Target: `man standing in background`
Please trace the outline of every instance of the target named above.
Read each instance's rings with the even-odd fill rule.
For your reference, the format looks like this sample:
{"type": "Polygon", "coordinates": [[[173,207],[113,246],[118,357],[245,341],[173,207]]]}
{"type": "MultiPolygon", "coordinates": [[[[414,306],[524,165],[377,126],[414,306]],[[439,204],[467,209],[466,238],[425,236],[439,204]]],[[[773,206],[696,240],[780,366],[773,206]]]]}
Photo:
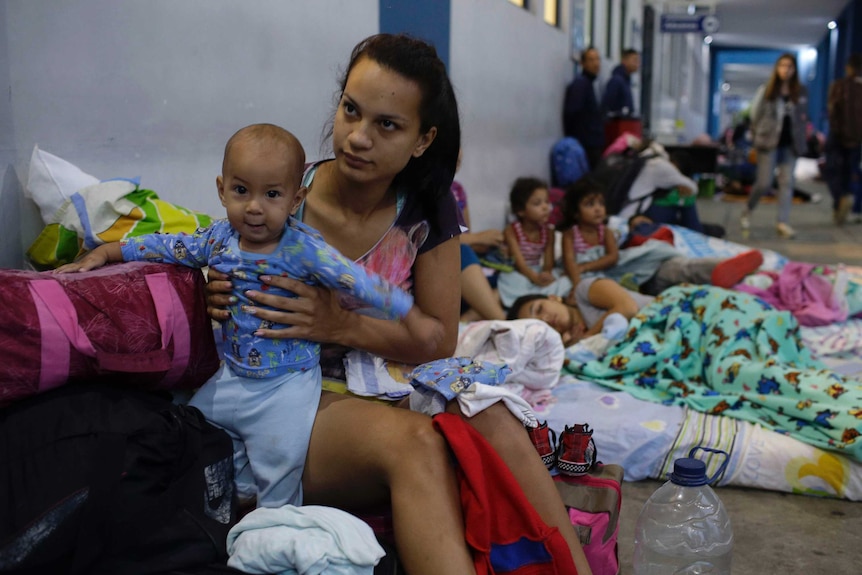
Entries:
{"type": "Polygon", "coordinates": [[[862,53],[854,53],[849,56],[845,68],[845,78],[835,80],[830,86],[828,94],[828,108],[829,130],[826,146],[826,171],[827,181],[833,200],[833,216],[835,225],[843,225],[852,209],[857,220],[862,219],[862,182],[860,182],[860,149],[862,149],[862,53]],[[855,202],[852,194],[854,185],[856,195],[855,202]]]}
{"type": "Polygon", "coordinates": [[[627,117],[635,115],[635,110],[631,84],[631,76],[639,70],[640,62],[639,53],[630,47],[622,52],[621,64],[615,67],[610,78],[607,83],[602,101],[602,106],[606,114],[611,117],[627,117]]]}
{"type": "Polygon", "coordinates": [[[600,160],[605,146],[604,125],[604,115],[599,105],[601,98],[599,93],[600,85],[598,79],[601,63],[599,52],[593,47],[588,47],[581,55],[582,73],[571,82],[566,90],[563,115],[564,136],[576,138],[585,150],[590,169],[594,169],[600,160]]]}

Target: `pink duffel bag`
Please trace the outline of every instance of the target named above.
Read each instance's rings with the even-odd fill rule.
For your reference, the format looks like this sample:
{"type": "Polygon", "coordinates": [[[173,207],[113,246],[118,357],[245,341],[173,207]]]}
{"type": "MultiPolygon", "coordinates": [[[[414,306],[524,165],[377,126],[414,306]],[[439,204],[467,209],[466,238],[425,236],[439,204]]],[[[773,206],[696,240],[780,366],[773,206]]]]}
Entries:
{"type": "Polygon", "coordinates": [[[90,272],[62,274],[1,269],[0,277],[0,405],[71,383],[80,382],[99,382],[146,389],[197,388],[218,369],[219,360],[204,297],[204,279],[200,270],[166,264],[131,262],[107,266],[90,272]]]}

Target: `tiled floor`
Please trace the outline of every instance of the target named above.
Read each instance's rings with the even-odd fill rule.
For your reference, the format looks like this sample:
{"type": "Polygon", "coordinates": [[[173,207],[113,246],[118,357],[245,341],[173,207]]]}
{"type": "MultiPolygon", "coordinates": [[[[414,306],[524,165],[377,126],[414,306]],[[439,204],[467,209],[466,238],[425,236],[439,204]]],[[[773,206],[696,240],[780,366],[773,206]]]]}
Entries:
{"type": "MultiPolygon", "coordinates": [[[[862,547],[859,542],[862,531],[862,503],[749,489],[721,487],[717,491],[730,515],[735,537],[733,575],[811,574],[856,575],[862,572],[862,547]]],[[[809,182],[798,187],[823,195],[820,203],[794,204],[790,221],[798,233],[794,240],[779,239],[775,231],[776,205],[763,203],[754,211],[750,233],[744,238],[739,225],[739,215],[745,205],[740,202],[727,202],[720,199],[700,199],[698,205],[702,221],[724,225],[728,234],[727,239],[755,247],[773,249],[793,260],[833,264],[862,265],[862,224],[848,224],[838,229],[832,222],[831,199],[820,182],[809,182]]],[[[644,502],[661,484],[658,480],[623,484],[623,508],[619,539],[620,557],[624,575],[633,574],[631,562],[635,521],[644,502]]]]}

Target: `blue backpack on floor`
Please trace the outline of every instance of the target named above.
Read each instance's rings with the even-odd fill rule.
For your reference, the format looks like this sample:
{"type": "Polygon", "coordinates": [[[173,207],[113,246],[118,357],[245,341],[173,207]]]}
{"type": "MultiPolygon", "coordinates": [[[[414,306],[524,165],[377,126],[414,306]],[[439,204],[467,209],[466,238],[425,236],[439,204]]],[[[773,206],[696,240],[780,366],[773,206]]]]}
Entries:
{"type": "Polygon", "coordinates": [[[563,188],[576,181],[589,172],[589,166],[583,146],[574,137],[564,137],[555,143],[551,151],[551,186],[563,188]]]}

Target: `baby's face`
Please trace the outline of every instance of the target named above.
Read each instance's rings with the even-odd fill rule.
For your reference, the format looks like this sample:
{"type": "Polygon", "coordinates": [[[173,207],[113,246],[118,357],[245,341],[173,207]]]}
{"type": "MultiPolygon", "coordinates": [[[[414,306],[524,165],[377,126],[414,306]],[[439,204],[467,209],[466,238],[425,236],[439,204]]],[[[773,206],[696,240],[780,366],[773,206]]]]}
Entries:
{"type": "Polygon", "coordinates": [[[269,253],[278,245],[288,218],[295,210],[303,199],[305,190],[299,186],[303,167],[300,154],[288,153],[271,143],[251,140],[240,142],[233,145],[224,163],[224,173],[217,180],[219,195],[231,225],[240,235],[240,243],[243,250],[260,253],[269,253]]]}

